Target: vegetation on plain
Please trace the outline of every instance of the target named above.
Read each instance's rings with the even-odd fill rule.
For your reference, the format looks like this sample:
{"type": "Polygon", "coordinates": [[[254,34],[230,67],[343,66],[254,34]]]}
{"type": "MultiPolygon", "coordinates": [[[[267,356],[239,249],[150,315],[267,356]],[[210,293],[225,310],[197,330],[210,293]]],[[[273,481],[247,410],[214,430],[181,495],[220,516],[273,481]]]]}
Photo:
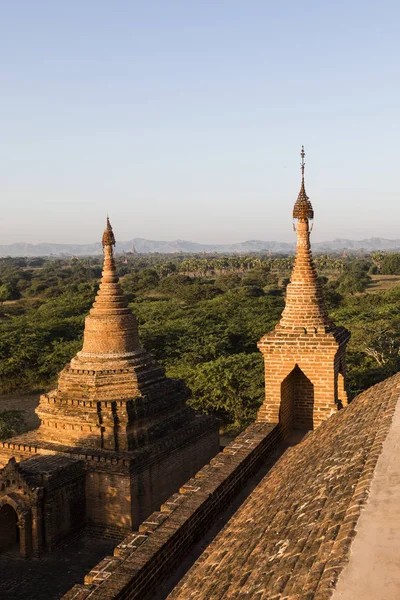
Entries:
{"type": "MultiPolygon", "coordinates": [[[[253,420],[264,393],[263,361],[256,345],[261,336],[274,328],[283,309],[285,290],[295,257],[270,256],[170,255],[117,255],[118,270],[124,291],[138,320],[142,344],[157,357],[169,376],[183,378],[192,392],[191,404],[194,408],[215,414],[226,424],[239,428],[253,420]]],[[[79,258],[10,258],[0,259],[0,393],[25,392],[50,388],[56,382],[57,374],[81,347],[84,320],[96,293],[101,273],[101,257],[79,258]]],[[[400,275],[400,254],[377,253],[361,257],[318,255],[315,260],[329,311],[336,324],[346,326],[352,333],[347,355],[349,392],[351,397],[400,369],[400,286],[366,293],[374,277],[400,275]]],[[[15,428],[16,415],[0,416],[0,439],[6,427],[15,428]]]]}

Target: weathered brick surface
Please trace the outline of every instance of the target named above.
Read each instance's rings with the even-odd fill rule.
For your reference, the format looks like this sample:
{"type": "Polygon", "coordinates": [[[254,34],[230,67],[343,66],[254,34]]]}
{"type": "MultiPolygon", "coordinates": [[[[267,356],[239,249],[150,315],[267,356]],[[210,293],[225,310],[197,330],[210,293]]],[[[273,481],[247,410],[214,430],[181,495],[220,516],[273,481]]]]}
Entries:
{"type": "Polygon", "coordinates": [[[83,600],[87,598],[94,600],[110,600],[116,598],[135,600],[141,600],[170,575],[172,569],[178,565],[193,545],[213,523],[218,514],[243,486],[246,481],[258,468],[282,438],[282,431],[279,425],[261,424],[253,424],[189,480],[161,506],[160,510],[152,514],[139,526],[139,532],[135,532],[126,537],[115,549],[114,556],[120,563],[112,563],[109,556],[90,572],[85,579],[86,586],[77,585],[64,596],[64,600],[83,600]]]}
{"type": "MultiPolygon", "coordinates": [[[[2,507],[12,507],[18,522],[13,523],[14,534],[18,525],[21,554],[25,556],[33,555],[39,556],[45,547],[49,550],[54,549],[61,541],[81,531],[85,524],[85,501],[84,484],[85,476],[82,461],[58,455],[36,456],[19,464],[13,458],[0,473],[0,513],[2,507]]],[[[7,544],[0,539],[0,550],[7,550],[7,544]]]]}
{"type": "Polygon", "coordinates": [[[314,217],[313,209],[305,191],[304,172],[300,192],[292,215],[297,221],[297,250],[295,263],[290,282],[287,287],[285,307],[280,321],[275,330],[262,337],[257,346],[263,354],[265,365],[265,400],[258,414],[258,421],[281,422],[285,429],[298,428],[312,429],[319,425],[341,407],[347,405],[347,396],[345,388],[346,367],[345,362],[345,348],[350,336],[349,332],[342,327],[336,327],[329,318],[326,311],[311,252],[309,219],[314,217]]]}
{"type": "MultiPolygon", "coordinates": [[[[0,443],[0,469],[12,458],[22,461],[36,456],[38,461],[54,454],[77,459],[79,479],[75,492],[57,496],[44,487],[44,502],[48,506],[44,512],[31,502],[21,499],[21,510],[27,515],[23,523],[27,538],[33,538],[31,546],[50,550],[56,540],[47,536],[57,515],[64,515],[57,528],[64,533],[76,531],[85,521],[92,533],[119,538],[134,528],[219,451],[218,424],[212,417],[197,414],[185,404],[189,393],[183,382],[166,378],[164,370],[140,345],[136,320],[127,304],[118,279],[113,254],[114,235],[108,221],[103,237],[104,265],[100,287],[91,311],[86,318],[83,347],[60,374],[57,389],[41,396],[37,413],[41,421],[39,429],[0,443]],[[80,499],[80,510],[73,510],[75,497],[80,499]],[[35,514],[38,510],[42,517],[37,526],[35,514]]],[[[0,501],[6,494],[6,490],[0,490],[0,501]]],[[[11,528],[16,528],[10,516],[11,528]]]]}
{"type": "MultiPolygon", "coordinates": [[[[109,221],[103,237],[104,249],[104,264],[100,287],[92,308],[85,320],[83,348],[60,373],[57,388],[41,397],[37,412],[41,422],[37,435],[38,440],[66,445],[120,451],[134,450],[150,444],[165,435],[195,422],[193,412],[186,405],[188,391],[182,381],[167,379],[164,370],[140,344],[136,319],[129,307],[120,285],[113,255],[113,233],[109,221]]],[[[213,429],[216,439],[217,435],[208,418],[195,419],[199,429],[213,429]]]]}
{"type": "Polygon", "coordinates": [[[389,429],[400,394],[400,373],[360,395],[347,407],[322,424],[316,431],[308,434],[304,441],[284,454],[212,543],[208,547],[170,595],[169,600],[198,600],[246,598],[261,600],[324,600],[330,598],[339,574],[346,563],[360,513],[367,499],[376,464],[389,429]]]}

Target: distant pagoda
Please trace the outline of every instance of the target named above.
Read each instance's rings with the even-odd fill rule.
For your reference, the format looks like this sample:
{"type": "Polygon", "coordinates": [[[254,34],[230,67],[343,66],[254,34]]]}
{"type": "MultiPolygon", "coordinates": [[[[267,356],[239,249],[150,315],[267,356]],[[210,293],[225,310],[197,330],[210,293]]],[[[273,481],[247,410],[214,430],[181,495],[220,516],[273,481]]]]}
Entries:
{"type": "Polygon", "coordinates": [[[138,253],[133,241],[132,240],[132,245],[130,250],[125,254],[127,254],[131,255],[138,254],[138,253]]]}

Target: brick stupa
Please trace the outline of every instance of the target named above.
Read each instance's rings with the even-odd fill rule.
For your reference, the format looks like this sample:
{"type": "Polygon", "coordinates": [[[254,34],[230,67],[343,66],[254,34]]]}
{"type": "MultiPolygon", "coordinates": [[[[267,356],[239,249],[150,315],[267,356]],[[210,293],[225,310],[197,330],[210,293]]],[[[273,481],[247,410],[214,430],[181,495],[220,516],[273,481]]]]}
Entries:
{"type": "Polygon", "coordinates": [[[57,389],[42,396],[37,413],[42,422],[37,435],[44,440],[118,451],[134,450],[146,446],[167,433],[171,434],[187,425],[195,414],[186,406],[187,390],[181,381],[166,379],[164,370],[140,344],[136,319],[128,305],[120,285],[113,256],[114,235],[108,218],[107,227],[103,235],[104,265],[100,287],[92,308],[85,320],[83,348],[60,373],[57,389]]]}
{"type": "Polygon", "coordinates": [[[0,500],[6,496],[20,501],[20,513],[26,515],[26,526],[32,530],[26,547],[51,549],[57,542],[57,529],[65,536],[88,523],[92,531],[123,533],[133,529],[217,453],[219,449],[218,427],[211,417],[197,414],[185,404],[189,392],[182,381],[166,378],[164,370],[140,344],[136,320],[121,290],[113,255],[115,240],[109,219],[103,237],[104,265],[100,287],[92,308],[85,321],[83,348],[60,373],[57,389],[41,396],[37,412],[42,424],[37,430],[0,443],[0,468],[14,458],[19,462],[18,477],[0,487],[0,500]],[[36,487],[40,488],[40,505],[30,506],[29,496],[24,494],[22,482],[25,471],[28,488],[29,473],[36,472],[36,487]],[[46,459],[42,483],[40,464],[33,468],[30,463],[46,459]],[[42,455],[61,455],[66,460],[52,462],[42,455]],[[58,524],[51,521],[50,513],[59,514],[58,524]],[[51,493],[46,493],[48,480],[52,481],[51,493]],[[84,510],[76,511],[77,500],[79,505],[84,510]]]}
{"type": "Polygon", "coordinates": [[[314,217],[314,211],[305,190],[304,171],[304,146],[301,153],[302,161],[302,178],[300,191],[293,212],[293,219],[297,221],[297,247],[295,263],[291,278],[286,290],[286,304],[279,323],[274,330],[262,337],[258,344],[265,360],[265,400],[258,413],[258,421],[280,422],[287,431],[293,428],[306,429],[313,429],[343,406],[347,405],[347,395],[345,389],[345,355],[346,345],[350,337],[349,331],[342,327],[336,327],[327,314],[310,247],[310,222],[314,217]]]}

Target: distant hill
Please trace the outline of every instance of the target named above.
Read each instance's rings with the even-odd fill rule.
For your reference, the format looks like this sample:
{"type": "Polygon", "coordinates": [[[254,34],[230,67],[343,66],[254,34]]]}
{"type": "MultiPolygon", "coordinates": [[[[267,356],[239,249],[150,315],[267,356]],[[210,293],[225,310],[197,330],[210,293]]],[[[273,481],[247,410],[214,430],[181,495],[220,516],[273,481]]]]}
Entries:
{"type": "MultiPolygon", "coordinates": [[[[295,244],[273,241],[251,240],[239,243],[225,244],[202,244],[183,240],[167,241],[156,241],[136,238],[129,241],[117,243],[116,248],[117,252],[129,252],[133,245],[138,253],[144,253],[219,253],[229,254],[233,253],[268,252],[287,254],[295,252],[295,244]]],[[[28,256],[79,256],[98,255],[102,253],[102,246],[99,242],[91,244],[70,244],[42,243],[38,244],[18,243],[7,245],[0,245],[0,257],[9,256],[13,257],[28,256]]],[[[381,238],[371,238],[360,240],[352,240],[339,238],[331,241],[312,243],[314,252],[339,252],[345,250],[370,252],[376,250],[385,250],[400,251],[400,240],[392,240],[381,238]]]]}

